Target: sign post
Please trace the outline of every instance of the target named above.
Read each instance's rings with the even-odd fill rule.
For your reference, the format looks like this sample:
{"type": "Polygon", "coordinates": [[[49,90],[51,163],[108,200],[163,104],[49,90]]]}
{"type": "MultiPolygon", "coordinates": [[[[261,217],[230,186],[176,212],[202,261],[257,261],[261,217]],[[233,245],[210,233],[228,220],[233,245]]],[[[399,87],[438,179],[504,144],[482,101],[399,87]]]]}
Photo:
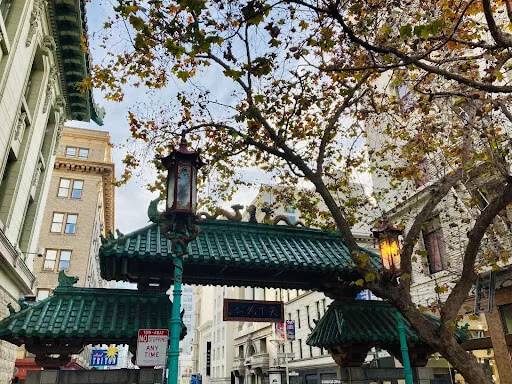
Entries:
{"type": "Polygon", "coordinates": [[[139,367],[152,366],[165,366],[167,356],[166,356],[169,339],[169,329],[141,329],[138,331],[137,346],[136,363],[139,367]]]}

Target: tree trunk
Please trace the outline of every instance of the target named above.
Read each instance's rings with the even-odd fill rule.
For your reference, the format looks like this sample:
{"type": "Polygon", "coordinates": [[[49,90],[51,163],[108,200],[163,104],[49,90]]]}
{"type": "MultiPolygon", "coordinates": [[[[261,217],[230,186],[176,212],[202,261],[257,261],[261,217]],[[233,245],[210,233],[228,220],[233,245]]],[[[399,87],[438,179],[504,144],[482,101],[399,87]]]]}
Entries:
{"type": "Polygon", "coordinates": [[[447,359],[450,363],[464,378],[468,384],[493,384],[487,376],[481,364],[477,361],[475,356],[469,352],[466,351],[458,344],[453,335],[448,335],[448,337],[443,337],[443,342],[439,343],[439,351],[445,359],[447,359]]]}

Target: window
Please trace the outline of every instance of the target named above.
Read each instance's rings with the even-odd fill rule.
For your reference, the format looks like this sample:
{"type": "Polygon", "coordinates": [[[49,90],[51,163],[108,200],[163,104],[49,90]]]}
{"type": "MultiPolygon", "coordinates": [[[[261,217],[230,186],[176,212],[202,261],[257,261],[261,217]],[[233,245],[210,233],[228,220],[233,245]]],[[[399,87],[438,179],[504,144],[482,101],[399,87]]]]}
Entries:
{"type": "Polygon", "coordinates": [[[63,270],[68,271],[72,252],[69,250],[63,250],[47,249],[45,252],[45,258],[43,264],[43,270],[48,271],[59,271],[63,270]]]}
{"type": "Polygon", "coordinates": [[[77,149],[76,147],[66,147],[65,157],[76,157],[77,149]]]}
{"type": "Polygon", "coordinates": [[[58,266],[58,271],[65,270],[66,272],[69,268],[69,267],[71,255],[71,251],[66,250],[62,250],[61,252],[60,250],[60,254],[58,266]]]}
{"type": "Polygon", "coordinates": [[[70,234],[74,234],[76,230],[77,216],[76,214],[68,214],[67,217],[66,224],[65,228],[64,233],[70,234]]]}
{"type": "Polygon", "coordinates": [[[45,257],[43,265],[43,270],[49,270],[53,271],[55,268],[56,261],[57,257],[57,250],[49,249],[47,251],[46,249],[45,257]]]}
{"type": "Polygon", "coordinates": [[[428,265],[430,274],[438,272],[445,268],[445,250],[444,241],[441,224],[439,216],[436,216],[425,222],[423,232],[423,238],[427,254],[428,265]]]}
{"type": "Polygon", "coordinates": [[[89,149],[81,148],[79,149],[78,158],[83,159],[87,159],[89,154],[89,149]]]}
{"type": "Polygon", "coordinates": [[[61,178],[59,184],[58,193],[58,197],[68,197],[69,193],[70,186],[71,180],[69,179],[61,178]]]}
{"type": "Polygon", "coordinates": [[[302,359],[303,357],[302,342],[302,340],[300,339],[298,339],[299,353],[299,358],[302,359]]]}
{"type": "Polygon", "coordinates": [[[81,180],[73,180],[69,179],[61,178],[59,184],[58,197],[66,197],[66,198],[70,197],[74,199],[80,199],[82,196],[82,191],[84,182],[81,180]],[[72,193],[70,195],[70,188],[72,193]],[[71,187],[72,184],[72,189],[71,187]]]}
{"type": "Polygon", "coordinates": [[[297,325],[299,329],[301,327],[300,314],[300,310],[298,310],[300,309],[296,310],[297,318],[297,325]]]}
{"type": "Polygon", "coordinates": [[[82,197],[83,181],[81,180],[74,180],[73,183],[73,187],[71,193],[71,198],[75,199],[79,199],[82,197]]]}
{"type": "Polygon", "coordinates": [[[311,327],[310,320],[310,315],[309,306],[306,306],[306,310],[307,320],[308,327],[311,327]]]}
{"type": "Polygon", "coordinates": [[[5,24],[5,22],[6,22],[11,9],[12,8],[13,0],[0,0],[0,12],[3,18],[5,24]]]}
{"type": "Polygon", "coordinates": [[[24,95],[26,101],[28,102],[29,98],[33,83],[34,71],[31,71],[25,90],[24,95]]]}
{"type": "Polygon", "coordinates": [[[62,232],[62,227],[64,219],[64,214],[62,213],[54,213],[53,216],[51,227],[51,232],[62,232]]]}
{"type": "Polygon", "coordinates": [[[48,289],[38,288],[37,291],[36,300],[38,301],[48,298],[50,294],[50,289],[48,289]]]}
{"type": "Polygon", "coordinates": [[[509,335],[512,334],[512,304],[506,304],[508,305],[501,306],[500,305],[499,310],[505,334],[509,335]]]}
{"type": "Polygon", "coordinates": [[[320,304],[318,300],[316,303],[317,316],[317,320],[319,320],[321,316],[320,311],[320,307],[319,303],[320,304]]]}
{"type": "Polygon", "coordinates": [[[73,234],[76,232],[77,214],[54,213],[53,215],[51,227],[50,231],[54,233],[61,233],[64,225],[64,233],[69,234],[73,234]]]}

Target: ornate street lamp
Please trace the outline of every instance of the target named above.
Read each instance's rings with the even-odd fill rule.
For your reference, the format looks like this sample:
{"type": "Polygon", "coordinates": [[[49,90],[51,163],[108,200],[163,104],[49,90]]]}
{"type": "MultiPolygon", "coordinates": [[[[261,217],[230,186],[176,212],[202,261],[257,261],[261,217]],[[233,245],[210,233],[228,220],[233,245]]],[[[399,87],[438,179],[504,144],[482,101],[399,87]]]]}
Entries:
{"type": "MultiPolygon", "coordinates": [[[[403,228],[391,226],[387,219],[383,219],[378,226],[372,229],[373,236],[378,239],[383,273],[390,275],[393,280],[399,277],[401,273],[400,266],[401,249],[399,239],[399,237],[402,233],[403,228]]],[[[403,365],[406,384],[413,384],[413,377],[410,362],[403,316],[400,312],[396,311],[396,315],[398,332],[403,365]]]]}
{"type": "Polygon", "coordinates": [[[179,367],[178,363],[179,357],[179,340],[181,329],[181,318],[180,313],[182,289],[183,257],[187,252],[189,243],[197,237],[199,230],[195,214],[197,205],[197,170],[204,164],[200,158],[199,151],[193,151],[188,149],[185,137],[186,131],[183,130],[179,148],[173,148],[172,152],[166,157],[161,159],[162,165],[168,170],[167,181],[167,190],[166,209],[162,226],[162,235],[171,241],[173,255],[174,271],[173,298],[172,313],[169,325],[170,340],[168,354],[168,384],[178,384],[179,367]]]}
{"type": "Polygon", "coordinates": [[[185,131],[183,131],[179,148],[177,149],[173,148],[172,152],[166,157],[161,160],[164,167],[168,170],[167,183],[167,204],[166,208],[169,213],[180,216],[190,216],[194,215],[197,207],[197,170],[204,164],[200,158],[199,151],[188,150],[187,143],[185,137],[185,131]]]}
{"type": "Polygon", "coordinates": [[[396,276],[400,274],[400,256],[401,252],[399,240],[399,237],[402,233],[402,228],[391,226],[387,220],[383,220],[378,227],[372,229],[373,236],[378,239],[383,272],[396,276]]]}

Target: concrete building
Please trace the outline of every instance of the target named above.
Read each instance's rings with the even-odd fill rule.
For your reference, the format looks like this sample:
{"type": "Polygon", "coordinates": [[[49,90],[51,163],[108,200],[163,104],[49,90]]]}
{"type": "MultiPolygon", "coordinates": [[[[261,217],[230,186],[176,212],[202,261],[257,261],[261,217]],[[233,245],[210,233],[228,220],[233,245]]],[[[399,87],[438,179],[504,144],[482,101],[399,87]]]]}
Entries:
{"type": "MultiPolygon", "coordinates": [[[[21,1],[1,0],[0,5],[0,317],[8,316],[7,303],[12,303],[17,308],[16,301],[25,295],[30,295],[35,287],[35,278],[31,270],[34,256],[38,253],[38,235],[51,172],[56,144],[64,123],[68,119],[88,121],[92,118],[101,123],[96,113],[88,89],[83,95],[76,87],[76,82],[86,77],[88,56],[81,46],[80,38],[83,34],[83,1],[60,2],[33,0],[21,1]]],[[[9,381],[13,373],[16,348],[2,341],[0,345],[0,382],[5,383],[9,381]]]]}

